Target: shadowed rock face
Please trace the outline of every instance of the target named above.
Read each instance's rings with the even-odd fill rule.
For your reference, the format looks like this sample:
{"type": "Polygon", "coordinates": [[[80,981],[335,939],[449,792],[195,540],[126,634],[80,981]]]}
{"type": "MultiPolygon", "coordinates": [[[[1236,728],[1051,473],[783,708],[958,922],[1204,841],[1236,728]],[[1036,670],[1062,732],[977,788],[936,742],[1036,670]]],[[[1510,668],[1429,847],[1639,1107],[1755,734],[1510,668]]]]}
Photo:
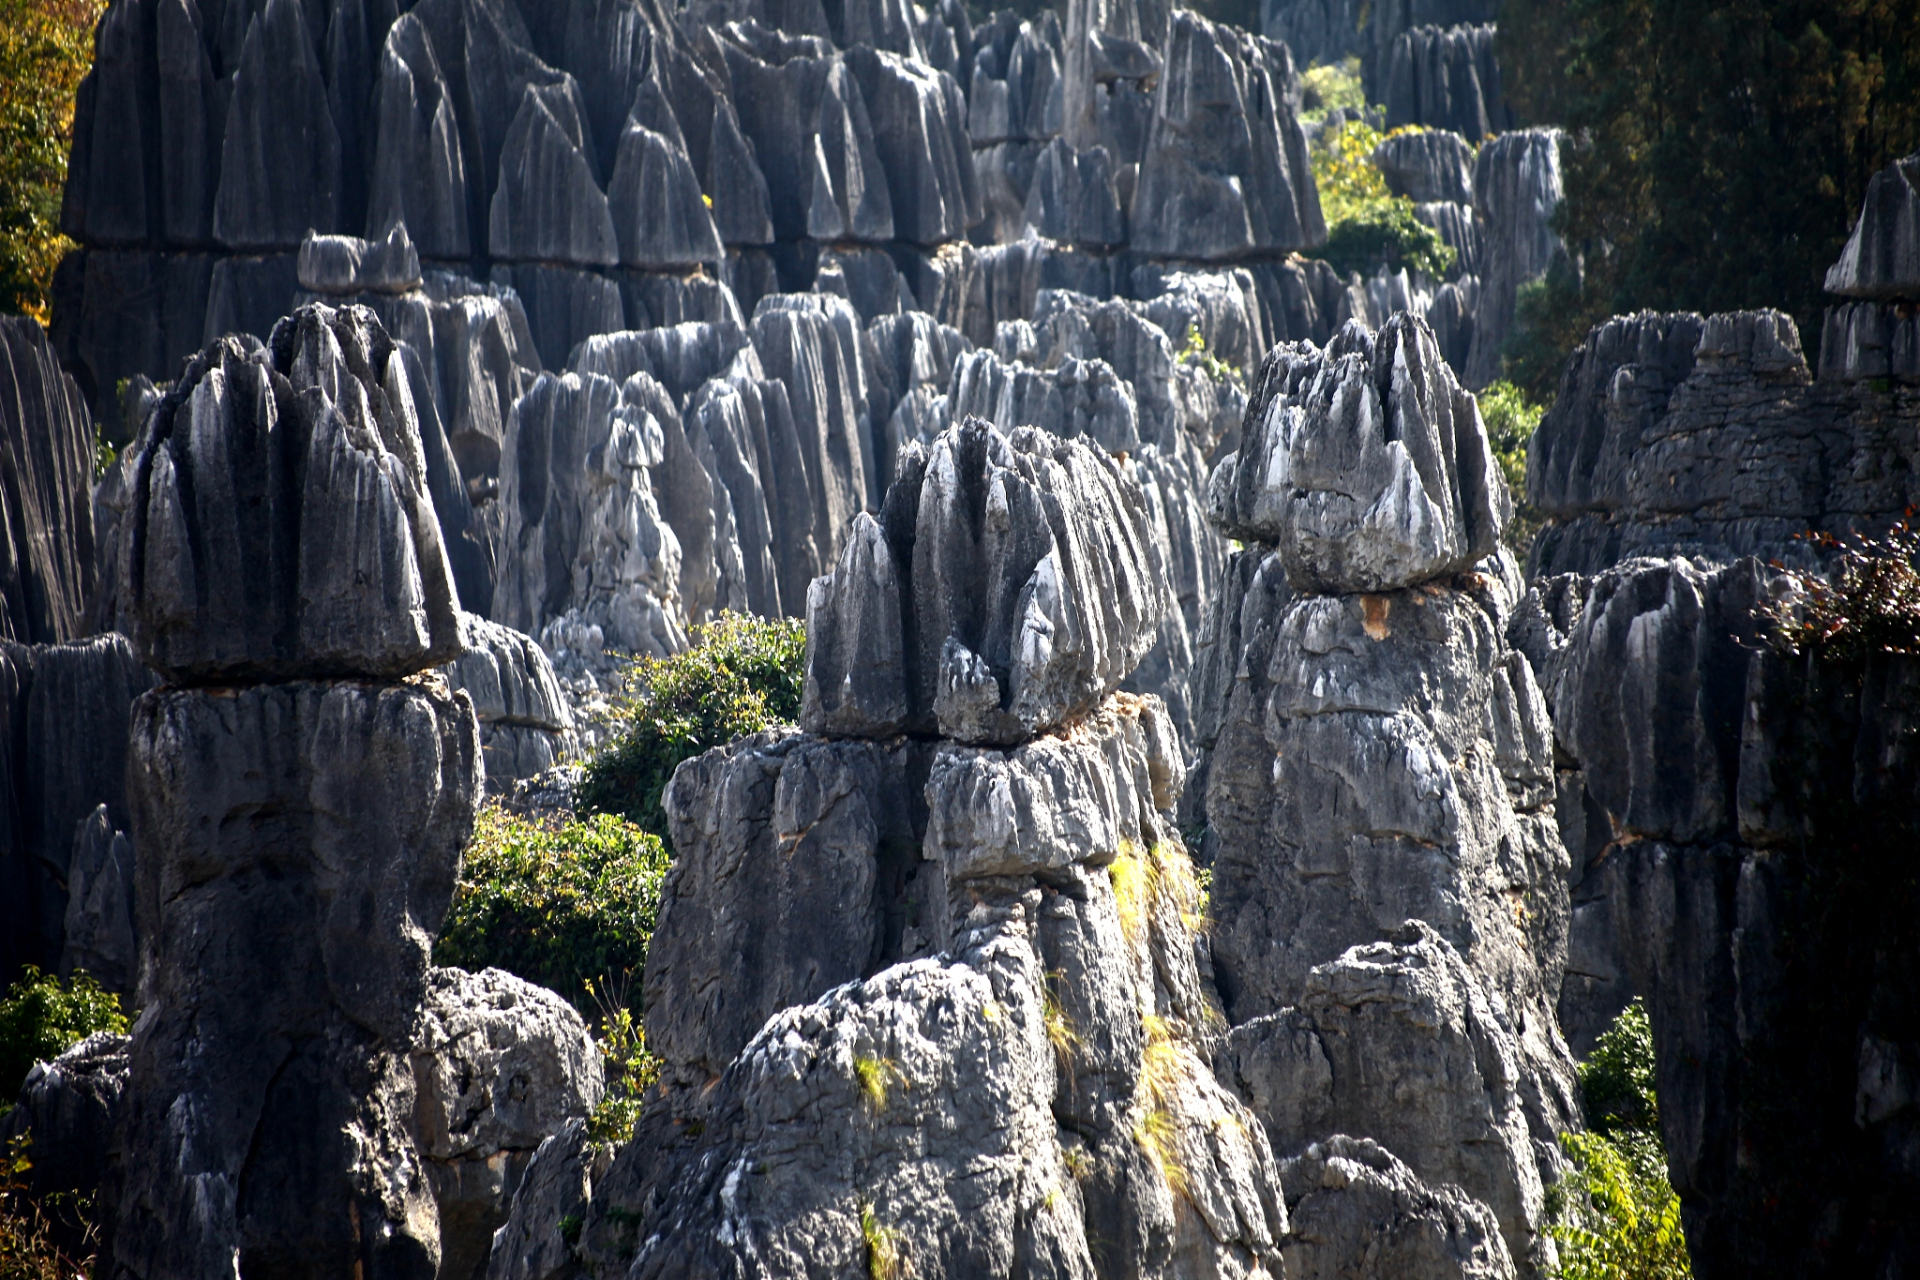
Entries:
{"type": "Polygon", "coordinates": [[[396,349],[371,311],[314,305],[278,325],[267,349],[225,338],[208,349],[149,419],[136,452],[122,553],[135,642],[157,670],[180,681],[318,675],[398,676],[450,659],[459,652],[456,599],[428,489],[417,423],[406,400],[396,349]]]}
{"type": "Polygon", "coordinates": [[[0,448],[6,463],[0,486],[6,509],[0,528],[0,620],[5,639],[28,644],[53,644],[84,635],[83,615],[95,582],[93,513],[90,495],[92,450],[91,423],[76,385],[61,370],[39,324],[28,317],[0,317],[0,448]]]}
{"type": "Polygon", "coordinates": [[[1489,1209],[1523,1274],[1553,1261],[1540,1236],[1543,1186],[1558,1177],[1557,1134],[1576,1121],[1572,1063],[1553,1019],[1567,951],[1566,855],[1552,812],[1551,725],[1531,666],[1503,635],[1520,585],[1511,559],[1495,551],[1509,501],[1492,466],[1476,406],[1437,359],[1426,324],[1402,315],[1375,337],[1349,327],[1327,349],[1279,347],[1265,364],[1238,452],[1221,459],[1209,487],[1210,515],[1249,544],[1230,564],[1196,682],[1196,737],[1207,747],[1205,809],[1216,845],[1212,902],[1214,967],[1231,1020],[1230,1076],[1246,1089],[1282,1157],[1340,1133],[1374,1137],[1425,1182],[1455,1184],[1489,1209]],[[1436,1083],[1402,1093],[1409,1071],[1436,1083]]]}

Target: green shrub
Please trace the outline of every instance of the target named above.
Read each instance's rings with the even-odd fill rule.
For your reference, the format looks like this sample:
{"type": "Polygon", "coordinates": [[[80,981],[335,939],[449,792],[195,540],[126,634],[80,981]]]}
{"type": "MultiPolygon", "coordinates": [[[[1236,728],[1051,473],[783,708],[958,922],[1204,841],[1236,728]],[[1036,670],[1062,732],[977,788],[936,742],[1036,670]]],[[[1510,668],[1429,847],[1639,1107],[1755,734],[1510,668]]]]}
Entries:
{"type": "Polygon", "coordinates": [[[715,746],[798,718],[804,677],[805,633],[802,621],[724,614],[716,622],[695,629],[691,648],[668,659],[638,659],[629,669],[622,695],[615,708],[615,740],[588,762],[578,804],[585,810],[619,815],[666,841],[670,840],[662,804],[663,791],[677,765],[715,746]]]}
{"type": "Polygon", "coordinates": [[[1638,1134],[1657,1137],[1659,1117],[1655,1089],[1655,1062],[1650,1023],[1641,1001],[1637,998],[1620,1013],[1606,1031],[1600,1035],[1592,1052],[1578,1070],[1589,1130],[1600,1135],[1638,1134]]]}
{"type": "Polygon", "coordinates": [[[659,1079],[661,1060],[646,1048],[644,1028],[619,997],[607,998],[597,985],[589,984],[589,994],[601,1004],[597,1044],[603,1059],[605,1092],[588,1119],[588,1138],[596,1144],[615,1147],[631,1140],[642,1109],[645,1095],[659,1079]]]}
{"type": "Polygon", "coordinates": [[[556,991],[591,1017],[597,1007],[589,983],[624,993],[643,973],[648,942],[657,920],[668,857],[659,839],[618,816],[602,814],[563,823],[540,822],[489,807],[479,816],[446,925],[434,947],[434,963],[475,970],[492,966],[556,991]]]}
{"type": "Polygon", "coordinates": [[[1320,64],[1309,68],[1301,74],[1302,91],[1302,119],[1314,122],[1322,121],[1331,109],[1361,110],[1365,104],[1359,56],[1351,56],[1337,64],[1320,64]]]}
{"type": "Polygon", "coordinates": [[[1437,230],[1418,220],[1412,202],[1400,197],[1389,197],[1384,203],[1354,213],[1331,226],[1327,240],[1318,253],[1343,276],[1355,272],[1368,277],[1380,271],[1405,269],[1441,280],[1451,268],[1457,255],[1444,241],[1437,230]]]}
{"type": "Polygon", "coordinates": [[[20,980],[0,1000],[0,1113],[10,1109],[34,1062],[50,1060],[88,1036],[103,1031],[125,1034],[128,1026],[117,996],[101,988],[89,974],[77,970],[67,984],[29,965],[20,980]]]}
{"type": "Polygon", "coordinates": [[[1438,280],[1452,267],[1456,255],[1435,230],[1418,220],[1412,200],[1392,194],[1371,156],[1386,136],[1362,122],[1350,121],[1318,139],[1311,158],[1323,214],[1329,228],[1328,239],[1317,254],[1344,276],[1354,271],[1366,276],[1383,269],[1420,271],[1438,280]]]}
{"type": "Polygon", "coordinates": [[[1840,538],[1824,533],[1803,535],[1813,544],[1836,553],[1829,574],[1789,573],[1799,589],[1797,597],[1764,602],[1756,612],[1770,645],[1785,657],[1811,653],[1833,661],[1856,661],[1874,653],[1920,654],[1920,573],[1914,566],[1920,558],[1920,529],[1903,520],[1884,539],[1840,538]]]}
{"type": "Polygon", "coordinates": [[[1572,1165],[1566,1178],[1549,1192],[1548,1233],[1560,1246],[1559,1280],[1683,1280],[1691,1275],[1678,1198],[1669,1183],[1659,1132],[1651,1027],[1643,1006],[1637,998],[1619,1014],[1578,1069],[1589,1133],[1563,1135],[1562,1143],[1572,1165]]]}
{"type": "Polygon", "coordinates": [[[1562,1280],[1687,1280],[1691,1273],[1678,1199],[1667,1178],[1664,1153],[1657,1138],[1641,1133],[1624,1133],[1616,1138],[1591,1133],[1563,1135],[1563,1145],[1574,1166],[1565,1181],[1555,1188],[1558,1213],[1546,1230],[1559,1246],[1560,1263],[1556,1275],[1562,1280]]]}
{"type": "Polygon", "coordinates": [[[1506,539],[1512,551],[1524,558],[1535,534],[1542,523],[1537,513],[1524,502],[1526,459],[1532,436],[1544,412],[1543,407],[1530,402],[1521,388],[1508,381],[1496,381],[1478,395],[1478,402],[1491,447],[1515,501],[1515,513],[1506,530],[1506,539]]]}

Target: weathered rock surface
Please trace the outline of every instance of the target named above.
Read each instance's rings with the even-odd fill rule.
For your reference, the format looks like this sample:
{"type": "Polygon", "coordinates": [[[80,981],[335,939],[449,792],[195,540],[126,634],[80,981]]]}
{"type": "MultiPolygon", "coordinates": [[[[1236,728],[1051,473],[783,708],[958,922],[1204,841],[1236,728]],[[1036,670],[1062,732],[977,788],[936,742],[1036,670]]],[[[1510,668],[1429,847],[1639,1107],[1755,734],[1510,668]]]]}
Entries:
{"type": "Polygon", "coordinates": [[[1381,141],[1371,156],[1393,194],[1407,197],[1417,204],[1440,202],[1471,206],[1473,197],[1474,146],[1459,132],[1437,127],[1397,134],[1381,141]]]}
{"type": "Polygon", "coordinates": [[[1490,1211],[1451,1185],[1427,1186],[1388,1150],[1372,1140],[1336,1135],[1279,1164],[1288,1204],[1291,1232],[1281,1251],[1291,1280],[1499,1280],[1516,1273],[1490,1211]]]}
{"type": "Polygon", "coordinates": [[[1877,174],[1869,183],[1862,210],[1839,260],[1824,277],[1826,291],[1843,296],[1881,301],[1911,301],[1920,297],[1920,153],[1903,159],[1877,174]]]}
{"type": "Polygon", "coordinates": [[[1534,573],[1597,572],[1634,556],[1696,555],[1722,561],[1749,554],[1800,562],[1810,549],[1795,536],[1810,529],[1838,532],[1883,528],[1915,501],[1909,471],[1897,461],[1909,455],[1920,398],[1910,383],[1883,388],[1842,376],[1811,376],[1792,320],[1776,311],[1711,316],[1639,314],[1598,325],[1568,364],[1554,410],[1543,421],[1529,456],[1528,500],[1550,517],[1529,559],[1534,573]]]}
{"type": "Polygon", "coordinates": [[[1223,457],[1208,485],[1209,516],[1228,536],[1276,542],[1290,581],[1298,590],[1387,591],[1460,571],[1493,552],[1512,501],[1494,465],[1477,407],[1440,356],[1430,328],[1403,313],[1374,335],[1351,323],[1322,351],[1308,346],[1276,348],[1262,368],[1239,452],[1223,457]]]}
{"type": "Polygon", "coordinates": [[[1308,249],[1325,239],[1325,226],[1307,161],[1306,143],[1287,96],[1295,68],[1285,46],[1255,38],[1183,10],[1174,15],[1167,39],[1164,74],[1155,93],[1153,114],[1130,213],[1132,246],[1145,254],[1204,260],[1231,259],[1254,251],[1308,249]]]}
{"type": "Polygon", "coordinates": [[[977,421],[950,429],[926,452],[905,453],[881,521],[861,518],[833,574],[816,582],[809,596],[809,663],[802,723],[815,731],[883,735],[907,727],[969,742],[1013,742],[1054,726],[1095,704],[1126,677],[1151,645],[1168,603],[1138,489],[1104,453],[1027,428],[1007,436],[977,421]]]}
{"type": "Polygon", "coordinates": [[[121,555],[136,645],[158,671],[180,681],[313,675],[400,675],[451,659],[459,650],[457,603],[427,483],[419,433],[396,349],[371,311],[313,304],[277,326],[267,349],[228,337],[208,346],[149,419],[137,448],[121,555]]]}
{"type": "Polygon", "coordinates": [[[437,967],[428,974],[424,1012],[410,1051],[415,1090],[414,1135],[438,1209],[441,1258],[437,1275],[448,1280],[485,1275],[494,1238],[533,1155],[545,1140],[582,1120],[599,1100],[603,1089],[601,1058],[577,1012],[560,996],[493,968],[475,973],[437,967]]]}
{"type": "Polygon", "coordinates": [[[493,620],[537,636],[556,623],[568,629],[597,628],[604,647],[661,657],[685,647],[678,597],[680,547],[655,500],[649,470],[665,461],[666,438],[660,420],[606,376],[569,374],[543,375],[513,407],[501,468],[502,572],[494,597],[493,620]]]}
{"type": "Polygon", "coordinates": [[[1489,25],[1419,26],[1400,33],[1376,63],[1373,91],[1385,107],[1387,129],[1411,125],[1450,130],[1476,142],[1514,127],[1513,113],[1504,100],[1494,46],[1495,27],[1489,25]]]}
{"type": "Polygon", "coordinates": [[[301,243],[297,266],[299,287],[319,293],[349,295],[364,292],[405,293],[420,288],[423,282],[418,254],[402,222],[395,222],[382,240],[368,241],[349,236],[309,234],[301,243]]]}
{"type": "Polygon", "coordinates": [[[1462,380],[1469,388],[1483,388],[1499,376],[1501,351],[1510,328],[1520,286],[1544,277],[1553,263],[1567,252],[1549,223],[1562,198],[1558,131],[1535,128],[1504,133],[1482,146],[1475,160],[1473,191],[1482,249],[1479,274],[1481,291],[1476,309],[1473,347],[1462,372],[1462,380]]]}
{"type": "Polygon", "coordinates": [[[133,1038],[124,1123],[125,1163],[106,1197],[106,1257],[137,1274],[254,1266],[364,1267],[405,1275],[431,1275],[441,1256],[431,1188],[409,1136],[417,1089],[405,1062],[413,1021],[426,993],[429,942],[444,916],[482,785],[478,736],[470,703],[436,684],[294,683],[215,694],[192,689],[155,690],[136,704],[128,774],[139,858],[136,900],[142,944],[141,1019],[133,1038]]]}
{"type": "Polygon", "coordinates": [[[113,1145],[115,1123],[128,1076],[128,1037],[103,1031],[83,1039],[52,1060],[35,1064],[8,1112],[0,1116],[0,1143],[9,1146],[23,1134],[31,1137],[26,1181],[31,1194],[41,1198],[61,1194],[94,1195],[105,1179],[113,1145]]]}
{"type": "Polygon", "coordinates": [[[75,826],[72,853],[66,872],[67,897],[59,971],[66,978],[82,969],[106,989],[128,997],[135,991],[138,974],[138,939],[134,922],[135,865],[132,846],[125,832],[114,829],[107,804],[102,803],[75,826]]]}
{"type": "MultiPolygon", "coordinates": [[[[1526,1066],[1511,1017],[1438,932],[1414,920],[1387,941],[1356,947],[1310,971],[1298,1007],[1244,1022],[1231,1032],[1224,1052],[1230,1071],[1281,1152],[1304,1152],[1324,1137],[1364,1130],[1427,1184],[1456,1184],[1476,1207],[1487,1206],[1510,1254],[1533,1263],[1543,1206],[1543,1176],[1557,1167],[1537,1155],[1523,1094],[1526,1066]]],[[[1562,1123],[1572,1115],[1572,1098],[1554,1098],[1562,1123]]],[[[1539,1144],[1551,1152],[1551,1138],[1543,1133],[1539,1144]]]]}
{"type": "Polygon", "coordinates": [[[62,645],[0,645],[0,715],[8,729],[0,752],[0,816],[9,839],[0,859],[0,893],[0,957],[13,965],[34,964],[49,972],[62,969],[69,918],[81,929],[74,959],[126,966],[95,974],[108,988],[131,995],[137,965],[125,949],[114,869],[124,864],[113,849],[112,830],[126,830],[130,819],[126,790],[129,708],[155,680],[120,635],[111,634],[62,645]],[[92,886],[81,893],[77,919],[73,893],[75,853],[82,853],[92,886]],[[106,806],[108,831],[104,844],[84,831],[99,806],[106,806]]]}
{"type": "Polygon", "coordinates": [[[585,1122],[576,1119],[567,1121],[538,1147],[528,1162],[511,1202],[511,1215],[495,1234],[486,1270],[487,1280],[569,1280],[584,1273],[574,1249],[579,1235],[572,1225],[582,1222],[597,1180],[606,1173],[612,1152],[589,1142],[585,1122]]]}
{"type": "Polygon", "coordinates": [[[573,712],[545,651],[526,634],[468,613],[461,619],[467,647],[461,655],[441,670],[451,689],[467,692],[480,723],[483,755],[489,793],[508,793],[517,781],[542,774],[576,753],[578,743],[573,712]]]}
{"type": "Polygon", "coordinates": [[[0,316],[0,454],[5,463],[0,482],[4,513],[0,522],[0,637],[22,643],[54,644],[83,635],[83,616],[95,579],[94,524],[91,499],[92,426],[75,381],[63,373],[44,333],[32,318],[0,316]]]}
{"type": "Polygon", "coordinates": [[[1782,587],[1757,560],[1717,567],[1684,560],[1629,560],[1591,579],[1555,578],[1525,619],[1528,642],[1546,651],[1558,741],[1587,822],[1607,830],[1584,878],[1628,988],[1646,1001],[1654,1032],[1662,1132],[1697,1274],[1710,1277],[1789,1267],[1805,1275],[1854,1274],[1907,1265],[1920,1245],[1893,1205],[1912,1195],[1913,1107],[1902,1064],[1914,1054],[1911,1026],[1899,1016],[1916,946],[1910,918],[1889,902],[1885,859],[1908,847],[1915,764],[1904,741],[1915,712],[1916,680],[1908,659],[1880,655],[1851,670],[1777,657],[1756,642],[1753,605],[1782,587]],[[1795,1100],[1790,1104],[1744,1104],[1763,1097],[1795,1100]]]}

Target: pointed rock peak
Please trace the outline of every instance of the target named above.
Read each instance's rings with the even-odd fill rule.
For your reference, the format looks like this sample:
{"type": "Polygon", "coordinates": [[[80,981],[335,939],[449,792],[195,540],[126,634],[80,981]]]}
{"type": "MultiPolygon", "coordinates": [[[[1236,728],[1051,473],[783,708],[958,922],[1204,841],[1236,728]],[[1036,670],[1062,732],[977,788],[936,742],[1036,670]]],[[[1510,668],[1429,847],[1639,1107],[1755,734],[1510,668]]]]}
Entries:
{"type": "Polygon", "coordinates": [[[1876,174],[1869,184],[1858,220],[1840,258],[1825,276],[1826,291],[1848,297],[1889,301],[1920,301],[1920,152],[1915,152],[1876,174]]]}
{"type": "Polygon", "coordinates": [[[809,662],[802,723],[812,731],[878,738],[904,729],[974,743],[1014,743],[1030,739],[1082,714],[1119,686],[1151,648],[1170,603],[1143,495],[1136,482],[1099,448],[1025,427],[1010,434],[972,418],[942,432],[925,452],[903,450],[881,521],[859,516],[833,573],[816,580],[808,596],[809,662]]]}
{"type": "Polygon", "coordinates": [[[1511,510],[1511,498],[1495,466],[1475,399],[1457,383],[1424,319],[1401,312],[1375,334],[1351,321],[1321,350],[1309,343],[1283,344],[1268,355],[1245,425],[1242,449],[1222,459],[1209,482],[1209,518],[1228,536],[1277,544],[1295,590],[1334,593],[1393,590],[1458,573],[1492,552],[1511,510]]]}
{"type": "Polygon", "coordinates": [[[134,643],[144,662],[176,683],[292,679],[321,676],[403,677],[450,660],[462,651],[457,601],[429,492],[419,428],[395,346],[371,310],[315,303],[280,321],[265,348],[246,338],[220,338],[200,353],[152,415],[135,449],[123,555],[134,643]]]}

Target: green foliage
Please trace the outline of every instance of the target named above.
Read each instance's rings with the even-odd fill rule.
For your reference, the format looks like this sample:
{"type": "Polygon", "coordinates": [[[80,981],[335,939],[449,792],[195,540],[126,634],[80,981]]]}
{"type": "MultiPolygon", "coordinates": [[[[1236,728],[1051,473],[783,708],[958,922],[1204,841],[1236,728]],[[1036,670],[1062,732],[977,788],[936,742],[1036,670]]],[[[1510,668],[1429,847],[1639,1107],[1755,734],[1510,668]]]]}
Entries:
{"type": "Polygon", "coordinates": [[[1502,5],[1498,36],[1504,88],[1528,118],[1567,126],[1560,232],[1584,264],[1579,313],[1597,317],[1640,309],[1718,311],[1773,305],[1793,314],[1810,349],[1818,343],[1823,273],[1838,255],[1873,174],[1920,144],[1920,27],[1909,0],[1509,0],[1502,5]]]}
{"type": "Polygon", "coordinates": [[[804,677],[805,633],[802,621],[724,614],[715,622],[695,629],[691,648],[668,659],[638,659],[629,669],[615,713],[614,742],[588,762],[578,801],[585,810],[621,815],[664,841],[670,840],[662,803],[665,786],[678,764],[712,747],[798,718],[804,677]]]}
{"type": "Polygon", "coordinates": [[[104,0],[0,0],[0,312],[29,314],[45,325],[50,320],[48,295],[54,270],[72,243],[59,232],[59,214],[66,173],[75,91],[93,61],[93,28],[105,6],[104,0]]]}
{"type": "Polygon", "coordinates": [[[1492,450],[1515,501],[1515,513],[1504,535],[1511,549],[1523,559],[1542,522],[1536,512],[1524,502],[1526,458],[1531,439],[1544,412],[1543,406],[1531,402],[1523,391],[1511,382],[1496,381],[1479,394],[1478,402],[1492,450]]]}
{"type": "Polygon", "coordinates": [[[865,1247],[869,1280],[905,1280],[907,1267],[899,1232],[882,1224],[871,1204],[862,1204],[860,1214],[860,1224],[865,1247]]]}
{"type": "Polygon", "coordinates": [[[1323,214],[1329,227],[1328,239],[1318,254],[1344,276],[1354,271],[1366,276],[1383,269],[1420,271],[1438,280],[1451,268],[1456,255],[1435,230],[1418,220],[1412,200],[1392,195],[1371,156],[1386,136],[1362,122],[1351,121],[1323,136],[1314,147],[1312,162],[1323,214]]]}
{"type": "Polygon", "coordinates": [[[1559,1280],[1687,1280],[1691,1273],[1678,1199],[1667,1178],[1664,1153],[1654,1136],[1626,1132],[1615,1138],[1589,1133],[1563,1135],[1562,1142],[1573,1166],[1566,1180],[1554,1190],[1557,1212],[1546,1230],[1560,1248],[1559,1280]]]}
{"type": "Polygon", "coordinates": [[[659,839],[618,816],[603,814],[564,823],[541,823],[490,806],[479,815],[448,919],[434,950],[434,963],[473,969],[497,967],[568,997],[586,1014],[594,1011],[593,982],[624,984],[643,972],[648,941],[656,923],[668,857],[659,839]]]}
{"type": "Polygon", "coordinates": [[[1920,573],[1914,566],[1920,558],[1920,529],[1903,520],[1885,538],[1839,538],[1826,533],[1800,535],[1835,554],[1828,575],[1787,572],[1797,591],[1786,598],[1763,602],[1756,611],[1769,645],[1782,655],[1795,656],[1811,653],[1832,661],[1854,662],[1876,653],[1920,655],[1920,573]]]}
{"type": "Polygon", "coordinates": [[[1576,273],[1566,263],[1555,263],[1543,279],[1521,285],[1517,293],[1514,320],[1502,350],[1503,373],[1530,401],[1550,407],[1557,396],[1560,379],[1568,358],[1593,328],[1611,315],[1599,293],[1584,291],[1576,273]]]}
{"type": "Polygon", "coordinates": [[[1457,255],[1436,230],[1418,219],[1411,201],[1401,197],[1389,197],[1386,201],[1353,214],[1330,226],[1328,239],[1317,253],[1344,276],[1355,271],[1366,277],[1381,271],[1405,269],[1441,280],[1452,267],[1457,255]]]}
{"type": "Polygon", "coordinates": [[[891,1089],[896,1086],[911,1087],[894,1059],[872,1055],[856,1055],[853,1065],[855,1079],[868,1103],[876,1110],[884,1110],[891,1089]]]}
{"type": "Polygon", "coordinates": [[[1589,1130],[1604,1136],[1635,1134],[1657,1137],[1659,1119],[1654,1076],[1654,1052],[1650,1023],[1641,1000],[1636,998],[1617,1016],[1578,1070],[1589,1130]]]}
{"type": "Polygon", "coordinates": [[[602,1056],[605,1085],[603,1097],[588,1119],[588,1137],[591,1142],[607,1146],[621,1145],[631,1140],[648,1091],[659,1081],[661,1060],[647,1049],[644,1029],[619,993],[609,994],[591,980],[586,984],[588,993],[600,1006],[598,1045],[602,1056]]]}
{"type": "Polygon", "coordinates": [[[1362,121],[1348,121],[1337,129],[1323,133],[1316,141],[1311,154],[1311,163],[1324,218],[1330,227],[1347,218],[1369,211],[1393,198],[1382,173],[1372,160],[1373,152],[1385,136],[1362,121]]]}
{"type": "Polygon", "coordinates": [[[1560,1244],[1559,1280],[1685,1280],[1691,1272],[1677,1198],[1669,1182],[1658,1130],[1658,1108],[1654,1085],[1654,1054],[1649,1019],[1637,998],[1619,1014],[1578,1070],[1590,1132],[1561,1137],[1572,1167],[1565,1181],[1550,1190],[1548,1233],[1560,1244]]]}
{"type": "Polygon", "coordinates": [[[1175,356],[1180,362],[1195,364],[1217,385],[1227,383],[1242,384],[1241,372],[1211,352],[1197,325],[1190,325],[1185,344],[1175,356]]]}
{"type": "Polygon", "coordinates": [[[104,1031],[124,1034],[128,1026],[117,995],[102,989],[89,974],[77,970],[66,984],[32,966],[27,966],[22,977],[0,1000],[0,1114],[9,1109],[35,1062],[50,1060],[91,1034],[104,1031]]]}
{"type": "Polygon", "coordinates": [[[1351,56],[1337,64],[1317,64],[1301,73],[1303,96],[1302,119],[1314,122],[1322,121],[1331,109],[1361,110],[1366,106],[1359,57],[1351,56]]]}

